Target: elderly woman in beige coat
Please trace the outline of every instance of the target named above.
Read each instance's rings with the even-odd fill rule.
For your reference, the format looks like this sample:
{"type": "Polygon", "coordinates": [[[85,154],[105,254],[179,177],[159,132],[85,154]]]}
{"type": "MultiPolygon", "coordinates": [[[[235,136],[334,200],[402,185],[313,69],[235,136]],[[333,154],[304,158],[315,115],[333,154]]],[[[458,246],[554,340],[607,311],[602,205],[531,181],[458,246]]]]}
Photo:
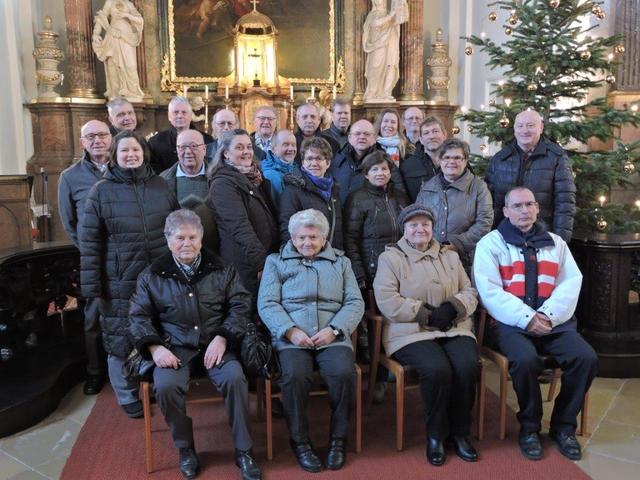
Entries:
{"type": "Polygon", "coordinates": [[[434,220],[431,212],[421,205],[413,204],[403,208],[397,220],[403,236],[396,244],[388,245],[379,258],[377,272],[373,285],[377,304],[384,317],[383,344],[387,354],[402,364],[412,366],[419,376],[421,394],[424,405],[424,417],[427,433],[427,458],[432,465],[441,466],[446,458],[443,442],[448,439],[452,441],[456,454],[465,461],[477,462],[478,454],[468,439],[478,371],[479,357],[470,317],[477,305],[477,295],[455,251],[439,244],[432,234],[434,220]]]}

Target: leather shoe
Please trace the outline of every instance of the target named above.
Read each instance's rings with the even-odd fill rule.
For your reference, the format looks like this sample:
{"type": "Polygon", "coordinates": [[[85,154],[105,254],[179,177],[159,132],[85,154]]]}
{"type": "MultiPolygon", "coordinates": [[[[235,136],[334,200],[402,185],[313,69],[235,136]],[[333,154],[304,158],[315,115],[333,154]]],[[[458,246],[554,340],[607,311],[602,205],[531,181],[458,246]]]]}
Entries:
{"type": "Polygon", "coordinates": [[[478,454],[476,450],[466,437],[462,436],[453,436],[452,439],[457,456],[463,460],[469,462],[476,462],[478,459],[478,454]]]}
{"type": "Polygon", "coordinates": [[[427,450],[426,455],[429,462],[431,464],[434,466],[441,466],[445,463],[446,455],[442,441],[429,436],[427,442],[427,450]]]}
{"type": "Polygon", "coordinates": [[[102,377],[97,375],[90,375],[86,380],[83,387],[83,393],[86,395],[94,395],[98,394],[101,390],[103,386],[104,381],[102,377]]]}
{"type": "Polygon", "coordinates": [[[326,463],[327,468],[331,470],[337,470],[341,469],[344,465],[346,461],[346,442],[344,438],[332,438],[329,445],[328,453],[326,463]]]}
{"type": "Polygon", "coordinates": [[[306,471],[313,473],[319,472],[322,470],[323,466],[321,461],[310,442],[304,442],[298,443],[291,440],[290,442],[294,453],[301,468],[306,471]]]}
{"type": "Polygon", "coordinates": [[[542,459],[543,455],[543,449],[540,440],[538,432],[521,432],[519,436],[519,446],[522,453],[527,459],[532,460],[538,460],[542,459]]]}
{"type": "Polygon", "coordinates": [[[141,418],[144,416],[144,412],[142,402],[138,400],[128,404],[122,405],[122,408],[127,416],[130,418],[141,418]]]}
{"type": "Polygon", "coordinates": [[[235,461],[236,465],[240,468],[243,480],[261,480],[261,472],[255,461],[252,456],[252,451],[250,450],[242,451],[244,450],[235,449],[235,461]]]}
{"type": "Polygon", "coordinates": [[[558,433],[549,431],[550,438],[557,444],[558,449],[561,454],[570,459],[576,461],[582,458],[581,447],[574,434],[564,433],[558,432],[558,433]]]}
{"type": "Polygon", "coordinates": [[[179,468],[181,472],[185,479],[192,479],[196,477],[199,469],[199,463],[198,458],[194,449],[192,448],[179,448],[179,468]]]}

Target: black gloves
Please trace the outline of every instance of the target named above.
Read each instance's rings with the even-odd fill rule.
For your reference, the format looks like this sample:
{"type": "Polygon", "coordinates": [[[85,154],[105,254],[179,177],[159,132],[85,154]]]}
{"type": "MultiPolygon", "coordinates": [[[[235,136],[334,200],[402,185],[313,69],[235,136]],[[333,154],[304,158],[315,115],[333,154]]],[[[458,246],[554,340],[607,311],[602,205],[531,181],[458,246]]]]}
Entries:
{"type": "Polygon", "coordinates": [[[457,316],[457,312],[454,306],[449,302],[444,302],[439,307],[432,309],[429,326],[444,332],[448,331],[453,326],[453,322],[457,316]]]}

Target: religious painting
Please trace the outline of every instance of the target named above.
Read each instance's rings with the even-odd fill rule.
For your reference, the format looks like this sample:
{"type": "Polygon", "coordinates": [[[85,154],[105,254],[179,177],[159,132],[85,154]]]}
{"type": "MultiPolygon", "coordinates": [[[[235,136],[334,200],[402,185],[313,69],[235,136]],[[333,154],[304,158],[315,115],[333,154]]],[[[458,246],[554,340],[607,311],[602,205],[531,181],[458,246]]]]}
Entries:
{"type": "MultiPolygon", "coordinates": [[[[233,72],[233,48],[234,44],[233,29],[239,18],[248,13],[254,8],[254,0],[160,0],[160,10],[161,18],[166,15],[167,21],[161,23],[161,43],[167,64],[163,70],[163,83],[203,83],[219,81],[233,72]]],[[[279,33],[277,40],[278,74],[296,83],[321,84],[332,84],[335,78],[336,58],[335,40],[336,32],[335,9],[337,0],[255,0],[257,10],[271,19],[279,33]]]]}

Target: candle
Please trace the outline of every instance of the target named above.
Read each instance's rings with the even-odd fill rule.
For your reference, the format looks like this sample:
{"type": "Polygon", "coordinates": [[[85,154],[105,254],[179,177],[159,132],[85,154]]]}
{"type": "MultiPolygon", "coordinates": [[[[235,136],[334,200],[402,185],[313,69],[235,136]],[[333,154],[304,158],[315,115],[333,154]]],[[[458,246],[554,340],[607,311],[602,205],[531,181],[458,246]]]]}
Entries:
{"type": "Polygon", "coordinates": [[[183,85],[183,94],[182,96],[186,98],[187,96],[187,86],[185,85],[183,85]]]}
{"type": "Polygon", "coordinates": [[[334,84],[332,91],[332,96],[333,100],[335,100],[337,96],[337,89],[335,85],[334,84]]]}
{"type": "Polygon", "coordinates": [[[225,99],[228,100],[229,98],[229,86],[227,85],[225,85],[225,99]]]}
{"type": "Polygon", "coordinates": [[[205,99],[208,100],[209,98],[209,89],[208,85],[205,85],[205,99]]]}
{"type": "Polygon", "coordinates": [[[290,100],[293,101],[294,99],[294,89],[293,85],[291,85],[289,91],[290,100]]]}
{"type": "Polygon", "coordinates": [[[599,197],[600,206],[603,207],[606,200],[606,197],[603,195],[599,197]]]}
{"type": "Polygon", "coordinates": [[[315,98],[315,86],[312,86],[311,89],[311,97],[314,98],[315,98]]]}

